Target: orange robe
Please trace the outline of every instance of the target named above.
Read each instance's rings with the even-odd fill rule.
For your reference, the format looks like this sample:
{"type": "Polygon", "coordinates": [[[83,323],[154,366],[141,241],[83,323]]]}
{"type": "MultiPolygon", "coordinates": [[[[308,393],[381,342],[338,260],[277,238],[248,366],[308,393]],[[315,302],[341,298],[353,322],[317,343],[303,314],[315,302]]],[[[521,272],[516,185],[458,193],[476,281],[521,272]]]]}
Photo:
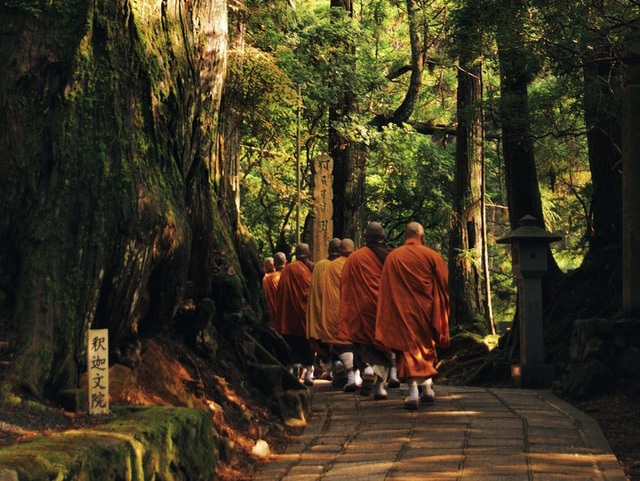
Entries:
{"type": "Polygon", "coordinates": [[[321,316],[322,295],[320,284],[320,278],[325,269],[330,263],[330,259],[322,259],[316,263],[312,275],[309,293],[307,309],[307,337],[313,339],[319,339],[319,330],[322,320],[321,316]]]}
{"type": "Polygon", "coordinates": [[[339,344],[350,344],[350,342],[338,337],[338,317],[340,305],[340,294],[342,273],[347,257],[341,256],[329,262],[321,276],[320,281],[322,300],[321,324],[318,330],[318,339],[326,343],[339,344]]]}
{"type": "Polygon", "coordinates": [[[286,265],[281,274],[278,290],[278,312],[277,316],[278,322],[276,329],[280,334],[306,337],[306,312],[309,289],[312,274],[311,269],[300,260],[297,260],[286,265]]]}
{"type": "Polygon", "coordinates": [[[406,244],[391,252],[386,259],[382,272],[376,321],[375,338],[390,348],[401,351],[397,359],[398,377],[403,380],[413,377],[424,377],[429,378],[438,373],[435,367],[437,360],[436,343],[444,347],[449,346],[449,331],[448,322],[449,314],[448,271],[444,259],[435,251],[421,244],[418,239],[407,239],[406,244]]]}
{"type": "Polygon", "coordinates": [[[366,344],[382,351],[387,351],[386,347],[379,342],[375,340],[375,334],[376,312],[382,267],[382,262],[370,247],[362,247],[348,257],[342,272],[340,305],[338,327],[338,337],[353,343],[366,344]]]}
{"type": "Polygon", "coordinates": [[[269,315],[272,325],[276,327],[278,296],[278,287],[282,271],[276,271],[266,274],[263,278],[263,288],[267,302],[269,311],[269,315]]]}

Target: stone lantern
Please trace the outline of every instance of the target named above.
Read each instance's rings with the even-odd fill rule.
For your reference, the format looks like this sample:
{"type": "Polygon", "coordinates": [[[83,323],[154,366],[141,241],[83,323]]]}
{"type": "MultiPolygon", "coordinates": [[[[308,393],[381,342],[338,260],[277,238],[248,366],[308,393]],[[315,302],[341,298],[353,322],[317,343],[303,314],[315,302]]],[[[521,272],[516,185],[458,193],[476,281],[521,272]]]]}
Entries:
{"type": "Polygon", "coordinates": [[[512,245],[512,269],[518,281],[520,343],[520,365],[512,366],[512,378],[517,386],[529,388],[542,388],[549,387],[553,379],[553,370],[551,365],[544,363],[543,318],[542,293],[542,278],[547,270],[547,251],[546,247],[549,243],[561,240],[561,235],[550,233],[537,225],[537,220],[533,216],[527,215],[520,219],[518,227],[505,237],[497,240],[497,243],[507,243],[512,245]]]}

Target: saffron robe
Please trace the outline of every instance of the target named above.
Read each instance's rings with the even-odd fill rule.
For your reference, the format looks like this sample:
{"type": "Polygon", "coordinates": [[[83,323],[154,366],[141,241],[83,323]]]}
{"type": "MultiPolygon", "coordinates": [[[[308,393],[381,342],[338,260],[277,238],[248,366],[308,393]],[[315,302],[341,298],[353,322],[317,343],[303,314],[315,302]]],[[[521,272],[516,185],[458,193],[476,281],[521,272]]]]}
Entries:
{"type": "Polygon", "coordinates": [[[322,293],[320,283],[321,276],[325,269],[330,263],[330,259],[322,259],[316,263],[312,275],[308,299],[307,310],[307,337],[313,339],[319,339],[319,331],[322,321],[321,317],[322,297],[322,293]]]}
{"type": "Polygon", "coordinates": [[[278,290],[278,312],[277,317],[278,321],[276,329],[280,334],[306,337],[306,312],[309,289],[312,273],[312,269],[299,259],[286,265],[281,274],[278,290]]]}
{"type": "Polygon", "coordinates": [[[401,352],[397,358],[398,377],[403,380],[414,377],[421,378],[429,378],[438,373],[435,367],[437,360],[436,343],[444,347],[449,346],[449,315],[448,270],[444,259],[434,250],[422,245],[419,239],[407,239],[404,245],[391,252],[386,259],[382,271],[376,320],[375,338],[384,345],[401,352]]]}
{"type": "Polygon", "coordinates": [[[334,344],[350,344],[350,342],[339,338],[338,333],[338,318],[340,306],[340,294],[342,273],[347,257],[341,256],[329,262],[321,276],[320,281],[322,300],[321,319],[321,323],[318,330],[318,339],[323,342],[334,344]]]}
{"type": "Polygon", "coordinates": [[[278,287],[282,271],[276,271],[264,275],[262,282],[264,293],[266,298],[269,312],[269,317],[274,328],[276,327],[278,299],[278,287]]]}
{"type": "Polygon", "coordinates": [[[349,256],[346,261],[342,272],[341,287],[341,294],[338,327],[338,337],[349,342],[370,345],[382,351],[388,350],[384,345],[375,340],[375,334],[376,314],[380,282],[383,264],[373,250],[368,247],[362,247],[349,256]]]}

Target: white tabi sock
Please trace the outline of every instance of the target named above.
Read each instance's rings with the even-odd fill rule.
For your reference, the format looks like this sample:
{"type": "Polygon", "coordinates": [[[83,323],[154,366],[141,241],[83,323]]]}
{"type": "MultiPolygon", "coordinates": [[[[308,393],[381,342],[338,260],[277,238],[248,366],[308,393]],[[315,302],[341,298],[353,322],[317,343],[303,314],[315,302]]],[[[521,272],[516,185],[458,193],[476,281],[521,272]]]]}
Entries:
{"type": "Polygon", "coordinates": [[[304,377],[304,384],[307,385],[313,385],[313,379],[314,367],[315,366],[311,365],[310,366],[306,366],[306,371],[304,377]]]}
{"type": "Polygon", "coordinates": [[[384,386],[384,382],[380,379],[378,379],[375,385],[375,396],[378,398],[382,398],[387,397],[388,394],[384,386]]]}
{"type": "Polygon", "coordinates": [[[419,400],[418,382],[413,378],[408,381],[409,392],[407,393],[409,394],[405,401],[411,400],[412,401],[416,400],[415,401],[419,400]]]}
{"type": "Polygon", "coordinates": [[[353,352],[344,352],[338,355],[338,356],[340,360],[347,370],[352,369],[353,369],[353,352]]]}

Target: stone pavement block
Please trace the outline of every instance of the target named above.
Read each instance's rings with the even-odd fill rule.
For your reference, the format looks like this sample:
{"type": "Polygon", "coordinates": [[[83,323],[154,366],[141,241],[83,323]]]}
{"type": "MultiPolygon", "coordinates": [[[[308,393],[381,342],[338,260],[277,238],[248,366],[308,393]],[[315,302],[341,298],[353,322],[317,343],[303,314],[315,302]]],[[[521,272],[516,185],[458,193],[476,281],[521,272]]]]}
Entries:
{"type": "Polygon", "coordinates": [[[518,447],[524,450],[524,443],[522,438],[491,438],[471,437],[468,443],[468,447],[472,448],[476,447],[493,446],[500,446],[508,448],[514,447],[518,447]]]}
{"type": "Polygon", "coordinates": [[[526,471],[527,457],[525,453],[518,453],[520,454],[504,455],[480,454],[475,454],[467,455],[465,459],[464,466],[465,470],[467,469],[481,467],[511,467],[509,468],[524,466],[526,471]]]}
{"type": "Polygon", "coordinates": [[[383,479],[394,464],[390,461],[385,462],[371,461],[368,462],[338,462],[331,467],[323,476],[322,480],[329,480],[333,479],[338,480],[377,479],[383,479]]]}
{"type": "Polygon", "coordinates": [[[378,442],[355,442],[351,443],[345,447],[345,453],[370,453],[376,457],[379,453],[398,452],[402,448],[405,443],[392,442],[386,442],[383,440],[378,440],[378,442]]]}
{"type": "Polygon", "coordinates": [[[459,475],[459,471],[456,466],[450,467],[443,466],[441,467],[432,467],[432,468],[421,466],[400,466],[394,467],[393,471],[388,475],[387,479],[400,480],[429,480],[452,479],[457,479],[459,475]]]}
{"type": "Polygon", "coordinates": [[[320,443],[322,444],[317,444],[312,446],[308,448],[308,451],[312,453],[337,453],[343,450],[343,446],[340,444],[326,444],[320,443]]]}
{"type": "Polygon", "coordinates": [[[576,481],[578,478],[580,481],[595,480],[602,480],[603,478],[598,476],[594,474],[590,476],[577,478],[575,475],[560,474],[554,473],[555,474],[543,473],[533,473],[533,481],[556,481],[569,480],[576,481]]]}
{"type": "Polygon", "coordinates": [[[310,476],[316,479],[319,477],[324,470],[324,466],[320,465],[298,465],[293,467],[288,471],[287,476],[293,479],[303,479],[304,476],[310,476]]]}
{"type": "Polygon", "coordinates": [[[411,436],[407,433],[400,435],[390,435],[386,434],[382,435],[378,433],[372,432],[368,432],[364,433],[360,433],[353,441],[359,443],[369,443],[384,444],[388,443],[397,444],[407,443],[411,441],[411,436]]]}
{"type": "Polygon", "coordinates": [[[403,472],[393,473],[384,480],[403,481],[444,481],[453,480],[457,479],[457,474],[449,473],[417,473],[409,471],[410,472],[403,472]]]}
{"type": "Polygon", "coordinates": [[[307,452],[301,455],[301,459],[295,465],[326,465],[333,462],[336,459],[337,455],[336,453],[311,453],[307,452]]]}
{"type": "Polygon", "coordinates": [[[424,440],[424,437],[413,436],[410,442],[410,445],[412,449],[427,451],[432,449],[435,450],[447,450],[450,452],[461,452],[465,443],[464,435],[461,435],[456,438],[438,439],[437,438],[424,440]]]}
{"type": "Polygon", "coordinates": [[[481,428],[469,428],[469,434],[471,438],[479,438],[502,439],[523,439],[523,428],[509,429],[481,428]]]}
{"type": "Polygon", "coordinates": [[[502,474],[486,475],[482,475],[474,476],[473,480],[476,481],[530,481],[528,474],[516,474],[510,473],[512,474],[502,474]]]}
{"type": "Polygon", "coordinates": [[[519,466],[496,466],[476,467],[468,468],[465,466],[461,475],[462,478],[472,480],[483,479],[486,477],[496,477],[508,479],[528,477],[529,473],[526,465],[521,465],[519,466]]]}
{"type": "Polygon", "coordinates": [[[442,452],[440,453],[435,453],[425,452],[411,448],[410,448],[403,452],[401,457],[396,464],[395,467],[409,468],[418,466],[423,468],[426,466],[432,466],[438,468],[445,466],[449,469],[453,466],[459,466],[463,460],[463,456],[460,454],[454,454],[442,452]]]}
{"type": "Polygon", "coordinates": [[[353,434],[346,435],[342,434],[342,435],[338,434],[328,433],[327,434],[317,438],[313,442],[307,444],[310,446],[321,444],[336,444],[343,445],[353,437],[353,434]]]}

